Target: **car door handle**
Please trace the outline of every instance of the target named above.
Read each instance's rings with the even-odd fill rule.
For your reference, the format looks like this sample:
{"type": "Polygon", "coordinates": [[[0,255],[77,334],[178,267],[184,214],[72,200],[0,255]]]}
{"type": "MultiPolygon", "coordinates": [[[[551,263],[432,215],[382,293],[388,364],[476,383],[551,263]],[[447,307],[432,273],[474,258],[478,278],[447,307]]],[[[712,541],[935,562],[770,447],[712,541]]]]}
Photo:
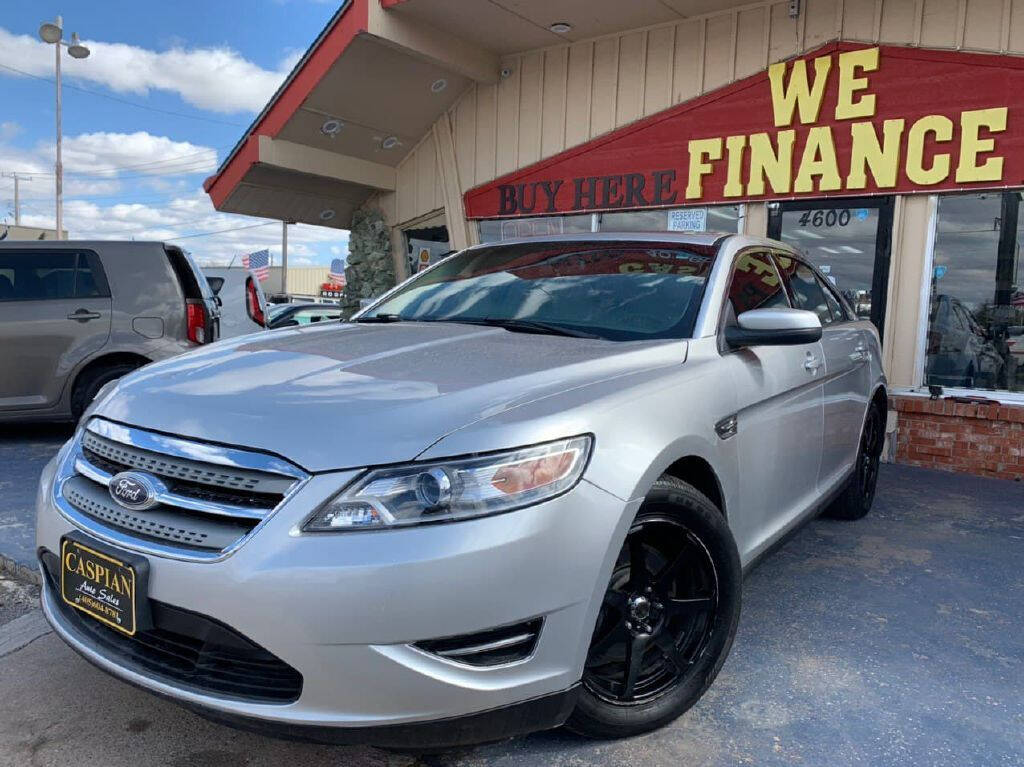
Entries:
{"type": "Polygon", "coordinates": [[[808,352],[803,367],[809,372],[813,374],[822,366],[823,362],[821,359],[808,352]]]}
{"type": "Polygon", "coordinates": [[[85,323],[86,322],[93,319],[101,319],[101,314],[97,312],[93,312],[83,308],[71,314],[67,315],[67,319],[85,323]]]}

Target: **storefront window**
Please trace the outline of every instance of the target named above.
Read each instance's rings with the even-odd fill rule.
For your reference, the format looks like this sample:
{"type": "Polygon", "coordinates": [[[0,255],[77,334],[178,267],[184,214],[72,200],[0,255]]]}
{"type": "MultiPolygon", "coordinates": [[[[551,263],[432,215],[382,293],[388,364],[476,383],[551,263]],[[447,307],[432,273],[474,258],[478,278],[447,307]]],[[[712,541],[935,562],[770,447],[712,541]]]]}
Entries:
{"type": "Polygon", "coordinates": [[[1019,220],[1020,194],[1012,192],[940,197],[932,272],[926,350],[925,384],[931,385],[1017,392],[1024,392],[1024,296],[1020,281],[1020,247],[1024,232],[1019,220]]]}
{"type": "Polygon", "coordinates": [[[498,242],[524,237],[587,233],[594,231],[633,232],[692,231],[739,232],[741,205],[724,205],[719,206],[629,211],[607,213],[494,220],[483,220],[479,222],[480,243],[498,242]]]}
{"type": "Polygon", "coordinates": [[[740,205],[717,206],[616,212],[600,214],[600,231],[634,232],[639,231],[716,231],[733,233],[739,231],[740,205]]]}
{"type": "Polygon", "coordinates": [[[490,243],[526,237],[566,234],[587,233],[592,231],[592,215],[557,216],[495,220],[484,220],[479,222],[480,243],[490,243]]]}

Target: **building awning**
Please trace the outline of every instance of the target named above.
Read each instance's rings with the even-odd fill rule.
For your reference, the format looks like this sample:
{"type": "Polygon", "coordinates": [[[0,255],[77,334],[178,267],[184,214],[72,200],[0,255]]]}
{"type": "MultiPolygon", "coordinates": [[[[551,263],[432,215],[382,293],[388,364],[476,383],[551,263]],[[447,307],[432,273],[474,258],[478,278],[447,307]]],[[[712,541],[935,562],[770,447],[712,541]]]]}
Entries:
{"type": "Polygon", "coordinates": [[[214,175],[203,184],[215,207],[221,211],[343,228],[349,225],[352,212],[375,193],[393,191],[397,186],[396,165],[473,82],[494,83],[499,77],[502,55],[680,19],[715,8],[737,4],[734,0],[594,0],[587,2],[510,0],[346,0],[214,175]],[[550,27],[565,22],[570,31],[556,32],[550,27]]]}

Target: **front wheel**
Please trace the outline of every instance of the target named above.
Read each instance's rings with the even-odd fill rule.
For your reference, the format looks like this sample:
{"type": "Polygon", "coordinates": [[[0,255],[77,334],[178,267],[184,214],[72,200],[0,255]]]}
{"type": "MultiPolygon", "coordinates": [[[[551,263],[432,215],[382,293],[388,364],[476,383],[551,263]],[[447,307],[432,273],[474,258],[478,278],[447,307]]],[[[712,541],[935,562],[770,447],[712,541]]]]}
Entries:
{"type": "Polygon", "coordinates": [[[836,519],[855,520],[864,517],[869,511],[872,505],[876,490],[884,438],[884,425],[882,412],[878,406],[873,404],[869,407],[863,429],[854,472],[840,495],[824,512],[824,516],[836,519]]]}
{"type": "Polygon", "coordinates": [[[566,726],[585,736],[600,738],[631,736],[660,727],[681,715],[699,699],[716,677],[731,649],[740,613],[742,572],[736,546],[722,513],[690,484],[665,476],[656,482],[636,517],[619,554],[602,604],[585,665],[579,701],[566,726]]]}

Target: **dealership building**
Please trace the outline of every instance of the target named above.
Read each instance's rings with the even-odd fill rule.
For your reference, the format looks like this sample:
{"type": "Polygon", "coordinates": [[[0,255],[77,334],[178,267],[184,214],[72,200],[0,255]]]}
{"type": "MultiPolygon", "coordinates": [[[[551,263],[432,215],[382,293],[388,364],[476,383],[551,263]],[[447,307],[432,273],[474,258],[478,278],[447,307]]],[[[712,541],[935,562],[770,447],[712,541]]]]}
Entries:
{"type": "Polygon", "coordinates": [[[882,336],[884,364],[891,385],[890,450],[896,461],[1024,479],[1024,280],[1019,247],[1024,231],[1024,0],[788,0],[732,4],[718,0],[350,0],[343,5],[205,187],[216,207],[224,211],[352,230],[353,245],[384,235],[396,274],[405,276],[451,249],[523,236],[600,231],[715,230],[778,238],[802,249],[882,336]]]}

